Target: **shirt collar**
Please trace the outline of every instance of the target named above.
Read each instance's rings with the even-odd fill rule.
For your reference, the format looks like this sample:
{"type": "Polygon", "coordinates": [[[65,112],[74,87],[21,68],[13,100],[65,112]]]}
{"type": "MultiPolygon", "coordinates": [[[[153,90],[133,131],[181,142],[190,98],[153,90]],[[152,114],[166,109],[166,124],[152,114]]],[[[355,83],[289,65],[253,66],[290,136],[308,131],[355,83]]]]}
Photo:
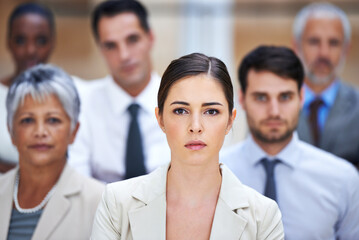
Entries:
{"type": "Polygon", "coordinates": [[[244,144],[246,157],[253,165],[256,165],[260,163],[260,162],[263,158],[274,159],[279,159],[285,164],[293,168],[299,163],[300,159],[300,152],[298,147],[298,143],[299,141],[297,132],[294,132],[291,140],[285,148],[275,156],[268,155],[260,146],[256,143],[251,134],[245,141],[245,146],[244,144]]]}
{"type": "Polygon", "coordinates": [[[339,87],[339,81],[337,80],[335,80],[330,86],[321,93],[318,95],[317,95],[305,84],[303,85],[304,89],[304,102],[303,107],[307,109],[312,101],[317,97],[321,97],[326,106],[331,107],[334,103],[339,87]]]}
{"type": "Polygon", "coordinates": [[[152,73],[150,81],[143,91],[135,98],[131,96],[116,83],[114,79],[110,75],[106,77],[105,81],[107,81],[107,91],[109,95],[111,107],[113,111],[117,114],[122,114],[127,111],[128,106],[133,103],[139,104],[146,114],[150,114],[154,113],[155,109],[154,109],[157,104],[156,100],[157,100],[156,96],[153,96],[153,93],[157,93],[160,83],[160,78],[157,73],[152,73]]]}

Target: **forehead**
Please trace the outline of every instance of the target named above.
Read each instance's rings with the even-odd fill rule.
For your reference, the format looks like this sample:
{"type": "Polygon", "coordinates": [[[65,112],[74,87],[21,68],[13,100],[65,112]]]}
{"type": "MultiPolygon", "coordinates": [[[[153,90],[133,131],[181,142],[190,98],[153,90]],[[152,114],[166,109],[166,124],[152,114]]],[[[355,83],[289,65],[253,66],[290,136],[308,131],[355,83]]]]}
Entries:
{"type": "Polygon", "coordinates": [[[215,101],[225,102],[226,100],[224,92],[222,87],[220,83],[216,80],[206,74],[201,74],[199,75],[186,77],[177,81],[170,87],[169,92],[167,98],[168,101],[175,100],[187,101],[188,102],[194,101],[207,102],[217,100],[215,101]]]}
{"type": "Polygon", "coordinates": [[[60,101],[56,95],[54,94],[45,95],[45,96],[38,98],[34,98],[30,95],[32,94],[27,94],[19,104],[18,109],[17,107],[17,112],[20,113],[24,111],[30,111],[33,109],[41,108],[45,108],[50,110],[56,109],[61,112],[64,112],[64,109],[60,101]]]}
{"type": "Polygon", "coordinates": [[[250,94],[256,92],[271,94],[277,94],[283,92],[298,92],[297,82],[293,79],[284,78],[277,75],[271,72],[267,71],[263,71],[257,72],[253,69],[249,71],[247,78],[247,88],[246,93],[250,94]]]}
{"type": "Polygon", "coordinates": [[[140,22],[138,18],[134,13],[125,12],[109,17],[105,16],[101,17],[98,25],[99,39],[104,40],[115,38],[122,38],[135,33],[145,33],[144,29],[141,27],[140,22]]]}
{"type": "Polygon", "coordinates": [[[12,33],[17,33],[22,32],[20,33],[25,33],[40,32],[38,31],[50,34],[50,27],[49,23],[46,18],[38,14],[34,13],[29,13],[20,16],[14,20],[12,24],[10,29],[12,33]]]}
{"type": "Polygon", "coordinates": [[[342,23],[339,18],[335,18],[329,17],[325,18],[321,17],[311,17],[313,18],[309,18],[305,26],[303,34],[304,37],[317,36],[327,37],[344,38],[344,32],[343,28],[342,23]]]}

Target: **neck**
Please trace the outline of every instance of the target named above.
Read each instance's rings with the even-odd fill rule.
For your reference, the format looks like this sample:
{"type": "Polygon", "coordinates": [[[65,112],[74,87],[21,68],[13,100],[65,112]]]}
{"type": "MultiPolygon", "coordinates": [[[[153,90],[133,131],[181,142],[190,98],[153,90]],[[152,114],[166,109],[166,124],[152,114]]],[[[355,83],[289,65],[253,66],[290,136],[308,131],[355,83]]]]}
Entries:
{"type": "Polygon", "coordinates": [[[38,191],[47,193],[57,182],[66,164],[66,159],[65,161],[50,165],[51,166],[40,167],[32,166],[28,164],[23,164],[20,160],[20,166],[19,171],[20,177],[19,188],[19,192],[34,192],[38,191]]]}
{"type": "Polygon", "coordinates": [[[182,200],[190,199],[194,204],[197,202],[201,202],[203,199],[214,196],[218,197],[220,189],[222,178],[219,167],[218,160],[217,163],[205,166],[184,166],[181,164],[177,164],[174,162],[171,163],[171,166],[167,176],[167,196],[172,197],[176,199],[184,199],[182,200]]]}
{"type": "Polygon", "coordinates": [[[318,95],[324,91],[326,89],[334,82],[335,78],[334,78],[326,83],[324,84],[315,84],[311,82],[307,77],[305,80],[306,85],[317,95],[318,95]]]}
{"type": "Polygon", "coordinates": [[[255,142],[259,145],[261,149],[271,156],[275,156],[277,155],[289,144],[293,137],[293,133],[291,136],[287,138],[282,141],[278,142],[265,142],[260,140],[256,138],[252,135],[253,138],[255,142]]]}
{"type": "Polygon", "coordinates": [[[128,85],[120,84],[120,81],[117,81],[115,77],[113,75],[113,78],[118,86],[119,86],[125,91],[132,97],[137,97],[146,87],[149,83],[151,79],[151,72],[149,72],[146,76],[146,78],[138,83],[130,85],[128,85]]]}

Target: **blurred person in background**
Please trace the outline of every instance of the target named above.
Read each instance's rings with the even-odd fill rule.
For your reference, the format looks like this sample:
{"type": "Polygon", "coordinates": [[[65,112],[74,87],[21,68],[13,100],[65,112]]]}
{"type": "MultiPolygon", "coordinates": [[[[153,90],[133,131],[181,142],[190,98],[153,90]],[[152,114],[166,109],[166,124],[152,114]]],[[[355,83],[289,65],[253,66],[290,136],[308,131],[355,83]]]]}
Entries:
{"type": "Polygon", "coordinates": [[[50,65],[38,65],[22,73],[10,87],[6,100],[7,116],[7,122],[12,141],[19,153],[19,166],[0,177],[0,239],[88,239],[91,232],[94,215],[104,187],[100,182],[83,176],[70,167],[67,163],[67,148],[74,140],[79,126],[78,119],[80,108],[80,102],[78,94],[72,79],[60,69],[50,65]]]}
{"type": "Polygon", "coordinates": [[[300,140],[295,132],[303,99],[303,89],[304,71],[300,60],[292,50],[282,47],[261,46],[250,52],[243,60],[238,70],[241,89],[240,96],[240,102],[246,113],[247,121],[251,133],[246,140],[224,150],[219,159],[229,167],[243,183],[276,201],[281,211],[286,239],[296,240],[309,239],[313,240],[336,239],[355,240],[359,239],[359,175],[355,168],[347,161],[300,140]]]}
{"type": "Polygon", "coordinates": [[[346,57],[349,51],[351,35],[351,28],[350,23],[345,13],[337,7],[328,3],[314,3],[307,6],[300,11],[296,17],[293,26],[294,44],[294,48],[296,52],[301,59],[305,69],[304,100],[303,108],[299,119],[298,130],[299,138],[305,141],[347,160],[353,164],[358,168],[359,164],[359,91],[344,83],[339,76],[340,72],[344,65],[346,57]]]}
{"type": "Polygon", "coordinates": [[[25,3],[16,7],[10,15],[8,20],[7,39],[7,48],[9,49],[15,65],[15,71],[10,75],[0,80],[0,165],[0,172],[5,172],[14,167],[15,167],[18,162],[18,154],[15,147],[12,145],[8,131],[7,132],[5,101],[9,86],[11,85],[16,77],[25,70],[40,63],[46,63],[48,60],[51,54],[55,44],[55,32],[54,17],[51,11],[44,6],[36,3],[25,3]]]}
{"type": "Polygon", "coordinates": [[[93,177],[105,182],[111,182],[146,174],[169,160],[170,153],[164,134],[158,126],[155,115],[156,97],[160,82],[159,76],[152,71],[152,65],[150,53],[154,42],[154,37],[147,19],[147,12],[143,5],[137,1],[117,0],[109,0],[97,5],[92,15],[92,28],[96,42],[109,68],[110,74],[100,81],[102,84],[89,94],[87,103],[83,108],[81,116],[81,127],[77,138],[69,153],[69,162],[72,166],[85,175],[93,177]]]}

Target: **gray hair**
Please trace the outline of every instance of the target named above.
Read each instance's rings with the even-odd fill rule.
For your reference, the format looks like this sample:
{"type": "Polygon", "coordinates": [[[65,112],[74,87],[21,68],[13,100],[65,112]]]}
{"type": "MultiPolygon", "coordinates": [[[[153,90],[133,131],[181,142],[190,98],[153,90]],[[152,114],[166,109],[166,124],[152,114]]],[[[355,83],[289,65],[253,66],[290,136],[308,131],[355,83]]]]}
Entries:
{"type": "Polygon", "coordinates": [[[349,20],[345,12],[336,6],[332,4],[328,3],[312,3],[305,7],[299,12],[295,18],[293,26],[293,34],[297,42],[300,42],[304,29],[309,18],[330,18],[334,19],[337,18],[341,21],[344,33],[344,43],[347,44],[350,42],[351,34],[351,28],[349,20]]]}
{"type": "Polygon", "coordinates": [[[71,121],[71,130],[74,130],[78,120],[80,109],[80,99],[77,90],[71,77],[59,68],[49,64],[40,64],[25,71],[15,79],[14,83],[11,85],[7,95],[6,103],[7,115],[7,123],[11,132],[12,132],[13,120],[14,115],[20,103],[23,104],[25,97],[30,94],[33,99],[40,102],[45,100],[46,97],[52,94],[56,95],[61,103],[64,109],[71,121]]]}

